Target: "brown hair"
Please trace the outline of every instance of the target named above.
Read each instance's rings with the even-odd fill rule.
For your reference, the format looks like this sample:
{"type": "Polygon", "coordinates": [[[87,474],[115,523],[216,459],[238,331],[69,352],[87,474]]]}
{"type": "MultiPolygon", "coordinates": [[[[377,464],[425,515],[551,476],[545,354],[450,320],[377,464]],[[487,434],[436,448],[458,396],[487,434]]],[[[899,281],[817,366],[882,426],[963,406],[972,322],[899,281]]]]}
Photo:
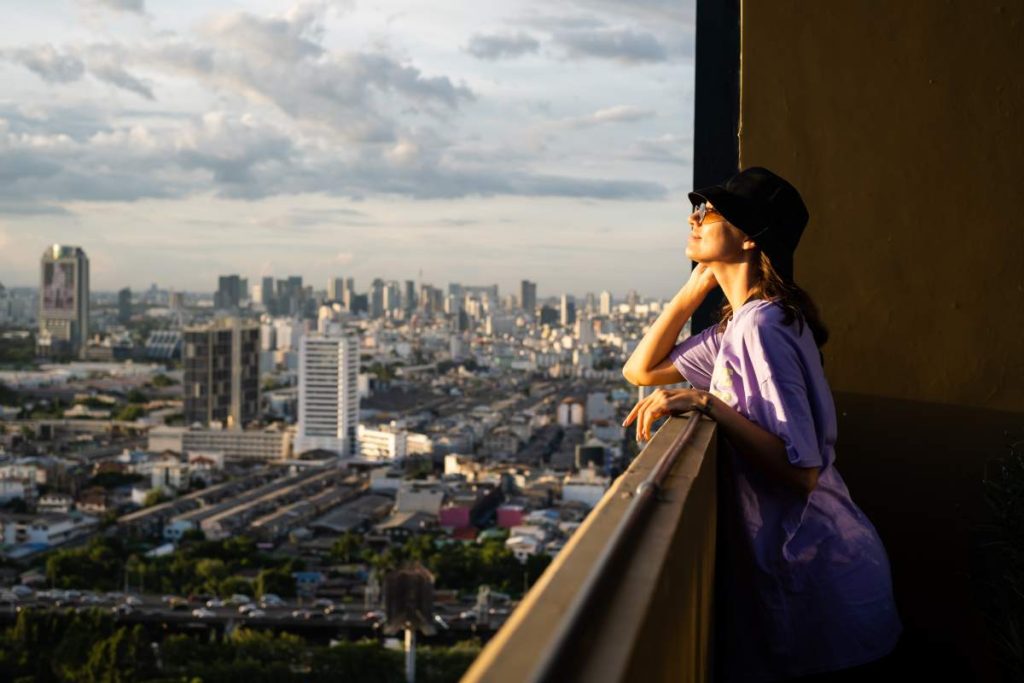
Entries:
{"type": "MultiPolygon", "coordinates": [[[[761,251],[760,258],[760,276],[751,290],[750,298],[773,299],[785,309],[784,324],[791,325],[795,320],[799,321],[799,333],[802,334],[805,323],[809,326],[819,350],[828,341],[829,333],[821,319],[817,308],[809,294],[794,283],[783,280],[774,269],[767,255],[761,251]]],[[[720,318],[717,331],[724,331],[727,322],[732,319],[733,313],[731,304],[726,300],[720,311],[720,318]]]]}

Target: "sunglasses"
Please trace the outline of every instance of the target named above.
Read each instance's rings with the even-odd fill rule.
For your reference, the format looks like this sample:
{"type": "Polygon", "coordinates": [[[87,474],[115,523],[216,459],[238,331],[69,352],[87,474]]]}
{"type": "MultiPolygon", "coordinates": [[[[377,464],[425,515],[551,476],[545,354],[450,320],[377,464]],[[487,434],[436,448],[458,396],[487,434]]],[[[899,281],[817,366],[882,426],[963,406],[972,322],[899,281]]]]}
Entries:
{"type": "Polygon", "coordinates": [[[706,202],[702,202],[698,205],[694,206],[692,212],[697,214],[697,224],[698,226],[702,225],[706,216],[710,213],[725,217],[713,207],[708,206],[706,202]]]}

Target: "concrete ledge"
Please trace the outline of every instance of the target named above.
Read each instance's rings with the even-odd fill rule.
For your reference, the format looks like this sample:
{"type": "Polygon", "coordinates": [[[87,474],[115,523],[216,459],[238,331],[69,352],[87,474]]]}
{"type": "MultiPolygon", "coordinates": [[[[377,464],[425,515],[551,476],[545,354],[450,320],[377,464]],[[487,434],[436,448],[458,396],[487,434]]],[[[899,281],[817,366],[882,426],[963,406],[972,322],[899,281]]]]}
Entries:
{"type": "MultiPolygon", "coordinates": [[[[715,423],[702,418],[691,440],[687,443],[639,531],[609,569],[610,579],[600,588],[600,603],[587,605],[584,629],[558,655],[558,681],[709,681],[716,517],[715,423]]],[[[629,505],[637,486],[650,474],[690,418],[671,418],[663,425],[625,473],[620,476],[463,677],[462,681],[537,681],[537,665],[552,642],[573,599],[629,505]]]]}

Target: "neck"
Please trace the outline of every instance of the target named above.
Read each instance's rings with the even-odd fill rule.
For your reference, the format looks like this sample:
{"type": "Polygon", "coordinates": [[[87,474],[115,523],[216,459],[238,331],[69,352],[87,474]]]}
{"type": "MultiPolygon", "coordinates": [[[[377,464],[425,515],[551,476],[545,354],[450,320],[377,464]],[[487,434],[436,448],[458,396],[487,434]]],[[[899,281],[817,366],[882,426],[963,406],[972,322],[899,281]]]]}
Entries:
{"type": "Polygon", "coordinates": [[[710,264],[711,270],[735,313],[748,299],[756,280],[754,266],[748,262],[734,263],[727,263],[720,262],[710,264]]]}

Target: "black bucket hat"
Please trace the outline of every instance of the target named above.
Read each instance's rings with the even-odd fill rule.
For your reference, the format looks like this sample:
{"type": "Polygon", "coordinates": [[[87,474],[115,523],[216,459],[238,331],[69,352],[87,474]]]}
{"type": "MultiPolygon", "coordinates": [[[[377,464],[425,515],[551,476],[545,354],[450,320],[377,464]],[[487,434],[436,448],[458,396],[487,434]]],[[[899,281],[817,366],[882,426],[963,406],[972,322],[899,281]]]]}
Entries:
{"type": "Polygon", "coordinates": [[[693,191],[688,196],[693,205],[708,201],[733,225],[742,231],[760,247],[781,277],[788,281],[793,281],[793,255],[808,221],[809,213],[797,190],[787,181],[763,167],[751,167],[736,174],[721,184],[693,191]]]}

